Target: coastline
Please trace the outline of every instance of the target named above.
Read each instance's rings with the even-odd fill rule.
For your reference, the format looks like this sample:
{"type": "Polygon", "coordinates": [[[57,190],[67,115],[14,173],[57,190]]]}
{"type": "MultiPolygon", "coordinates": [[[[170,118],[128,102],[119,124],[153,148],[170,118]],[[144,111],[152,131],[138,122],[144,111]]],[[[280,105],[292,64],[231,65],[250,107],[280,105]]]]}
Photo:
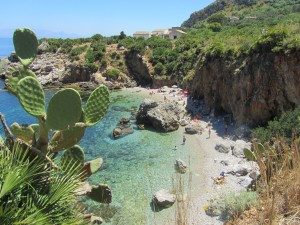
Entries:
{"type": "MultiPolygon", "coordinates": [[[[244,164],[251,171],[255,171],[256,167],[242,158],[238,158],[231,154],[226,154],[215,150],[216,143],[229,142],[233,142],[229,135],[225,136],[224,131],[217,130],[212,127],[210,127],[208,121],[202,120],[194,121],[190,118],[191,123],[199,123],[204,129],[202,134],[196,134],[192,135],[186,134],[184,126],[180,126],[178,131],[187,137],[185,145],[179,144],[179,156],[184,157],[188,165],[189,169],[185,176],[185,189],[188,188],[188,204],[187,209],[189,224],[193,224],[198,225],[202,224],[209,225],[221,224],[225,223],[217,216],[213,217],[206,214],[204,207],[208,205],[210,199],[215,199],[220,197],[226,193],[233,192],[237,192],[241,190],[245,190],[245,185],[241,185],[243,179],[238,176],[234,176],[230,174],[226,175],[226,182],[220,185],[214,184],[212,177],[217,177],[222,172],[228,172],[234,165],[244,164]],[[228,166],[221,162],[226,161],[230,162],[228,166]],[[212,131],[209,138],[209,128],[212,131]],[[190,173],[190,178],[186,179],[188,175],[190,173]]],[[[148,98],[158,101],[164,101],[164,97],[167,94],[158,93],[158,89],[147,89],[139,87],[127,88],[125,90],[132,92],[140,92],[148,98]],[[150,95],[150,92],[155,93],[150,95]]],[[[186,102],[180,104],[183,109],[187,111],[185,107],[187,104],[187,98],[186,96],[179,100],[186,102]]],[[[167,99],[171,101],[178,101],[178,99],[172,95],[167,95],[167,99]]],[[[233,134],[234,127],[230,126],[228,129],[228,134],[233,134]]],[[[175,224],[174,217],[167,221],[175,224]]],[[[169,93],[170,88],[168,88],[166,93],[169,93]]],[[[182,140],[178,140],[178,143],[182,143],[182,140]]]]}

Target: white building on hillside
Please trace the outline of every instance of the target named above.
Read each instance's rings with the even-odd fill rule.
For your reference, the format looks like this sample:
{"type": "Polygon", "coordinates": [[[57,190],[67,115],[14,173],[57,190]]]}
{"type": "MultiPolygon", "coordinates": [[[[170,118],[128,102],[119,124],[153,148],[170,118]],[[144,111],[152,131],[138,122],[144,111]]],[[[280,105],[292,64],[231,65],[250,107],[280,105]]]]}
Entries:
{"type": "Polygon", "coordinates": [[[169,31],[168,37],[173,40],[178,38],[187,33],[181,30],[177,28],[179,27],[173,27],[167,31],[169,31]]]}
{"type": "Polygon", "coordinates": [[[151,32],[143,31],[138,31],[133,34],[133,37],[143,37],[146,39],[150,38],[152,36],[158,36],[162,38],[169,38],[173,40],[178,38],[187,33],[183,32],[185,31],[180,30],[180,27],[173,27],[169,29],[156,29],[151,32]]]}
{"type": "Polygon", "coordinates": [[[133,36],[134,37],[145,37],[143,38],[147,39],[151,37],[151,33],[146,31],[138,31],[134,33],[133,36]]]}

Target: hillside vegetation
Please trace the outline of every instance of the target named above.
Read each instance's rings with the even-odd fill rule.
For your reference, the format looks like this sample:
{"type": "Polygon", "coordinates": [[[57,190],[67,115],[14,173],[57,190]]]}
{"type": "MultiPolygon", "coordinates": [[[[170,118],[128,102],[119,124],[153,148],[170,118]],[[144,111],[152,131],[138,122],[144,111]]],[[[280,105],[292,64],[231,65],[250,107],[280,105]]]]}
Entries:
{"type": "Polygon", "coordinates": [[[125,35],[123,31],[118,35],[110,37],[103,37],[98,34],[90,38],[70,39],[46,39],[50,44],[46,51],[54,52],[58,51],[68,53],[73,60],[79,60],[87,65],[95,72],[99,70],[104,70],[108,68],[117,70],[124,75],[128,74],[125,63],[122,56],[124,52],[115,51],[110,54],[105,54],[106,46],[112,44],[117,44],[116,50],[121,46],[125,47],[127,51],[135,52],[141,55],[145,55],[152,67],[151,74],[155,79],[170,79],[178,82],[189,81],[194,75],[195,66],[199,59],[203,58],[218,57],[224,57],[229,59],[233,59],[243,54],[248,55],[259,52],[266,52],[270,51],[279,52],[281,51],[287,54],[300,48],[300,0],[221,0],[213,3],[204,9],[192,14],[190,19],[183,23],[183,29],[188,33],[176,40],[163,39],[155,36],[146,40],[142,38],[135,38],[125,35]]]}

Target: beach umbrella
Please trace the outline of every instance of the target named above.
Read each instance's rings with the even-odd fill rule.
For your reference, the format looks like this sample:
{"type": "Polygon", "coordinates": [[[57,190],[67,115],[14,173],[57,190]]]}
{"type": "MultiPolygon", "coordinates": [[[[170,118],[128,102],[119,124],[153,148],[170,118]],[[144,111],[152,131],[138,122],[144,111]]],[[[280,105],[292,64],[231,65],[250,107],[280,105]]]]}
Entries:
{"type": "Polygon", "coordinates": [[[167,86],[163,86],[164,89],[167,89],[169,87],[167,86]]]}
{"type": "Polygon", "coordinates": [[[188,94],[188,91],[186,90],[185,89],[183,93],[185,94],[188,94]]]}
{"type": "Polygon", "coordinates": [[[177,85],[173,85],[172,88],[177,88],[177,85]]]}

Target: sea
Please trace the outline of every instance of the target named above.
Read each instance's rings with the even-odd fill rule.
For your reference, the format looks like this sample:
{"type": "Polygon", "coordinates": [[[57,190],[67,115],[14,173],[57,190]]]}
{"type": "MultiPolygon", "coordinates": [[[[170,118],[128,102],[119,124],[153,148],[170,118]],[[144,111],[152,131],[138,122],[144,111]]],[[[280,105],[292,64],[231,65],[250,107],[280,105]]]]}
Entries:
{"type": "MultiPolygon", "coordinates": [[[[146,97],[139,93],[134,93],[127,91],[118,91],[111,93],[110,99],[111,103],[108,111],[103,120],[93,127],[88,128],[83,138],[79,144],[84,149],[86,161],[101,157],[105,160],[101,170],[97,173],[91,176],[89,182],[92,184],[106,183],[111,187],[113,195],[113,201],[110,205],[96,203],[88,199],[82,199],[82,203],[86,208],[102,217],[108,222],[104,224],[161,224],[162,220],[167,221],[170,215],[173,216],[173,209],[167,209],[156,213],[150,205],[153,193],[161,189],[173,190],[173,180],[175,176],[174,162],[180,150],[174,151],[174,145],[181,146],[182,136],[179,132],[165,133],[159,133],[152,129],[138,130],[134,121],[132,121],[130,126],[135,132],[118,139],[113,139],[112,132],[122,118],[131,118],[130,110],[137,109],[146,97]]],[[[8,125],[10,125],[14,122],[21,124],[28,124],[37,123],[36,119],[26,113],[20,105],[17,98],[6,91],[0,90],[0,112],[4,114],[8,125]]],[[[45,92],[47,102],[55,92],[55,90],[45,92]]],[[[3,129],[1,126],[0,130],[3,136],[3,129]]],[[[4,86],[2,81],[0,88],[4,86]]]]}
{"type": "MultiPolygon", "coordinates": [[[[151,202],[153,194],[161,189],[174,190],[174,180],[176,176],[174,166],[175,159],[187,160],[184,148],[189,148],[188,144],[182,146],[182,131],[177,131],[169,133],[161,133],[152,129],[138,130],[134,120],[131,120],[131,127],[135,133],[117,139],[113,139],[112,132],[122,118],[130,118],[132,109],[138,109],[140,105],[148,95],[140,92],[126,90],[124,91],[112,91],[110,95],[110,106],[106,115],[99,123],[92,127],[88,128],[83,138],[78,144],[84,148],[86,161],[101,157],[103,158],[104,163],[100,171],[90,177],[89,182],[93,184],[107,183],[112,190],[112,203],[108,204],[103,204],[97,203],[86,198],[81,199],[82,205],[91,212],[105,219],[105,224],[155,225],[168,224],[175,224],[172,220],[175,216],[175,206],[160,211],[153,208],[151,202]],[[174,145],[178,146],[176,151],[174,145]]],[[[3,89],[4,85],[3,81],[0,81],[0,112],[4,114],[8,125],[10,125],[14,122],[21,124],[28,124],[37,123],[37,119],[29,115],[23,110],[15,96],[3,89]]],[[[9,39],[0,39],[0,57],[6,57],[13,50],[12,43],[9,39]]],[[[47,103],[56,90],[45,91],[47,103]]],[[[4,135],[3,129],[0,125],[0,134],[4,135]]]]}
{"type": "Polygon", "coordinates": [[[0,59],[7,57],[13,52],[14,52],[14,49],[13,42],[12,38],[0,38],[0,59]]]}

